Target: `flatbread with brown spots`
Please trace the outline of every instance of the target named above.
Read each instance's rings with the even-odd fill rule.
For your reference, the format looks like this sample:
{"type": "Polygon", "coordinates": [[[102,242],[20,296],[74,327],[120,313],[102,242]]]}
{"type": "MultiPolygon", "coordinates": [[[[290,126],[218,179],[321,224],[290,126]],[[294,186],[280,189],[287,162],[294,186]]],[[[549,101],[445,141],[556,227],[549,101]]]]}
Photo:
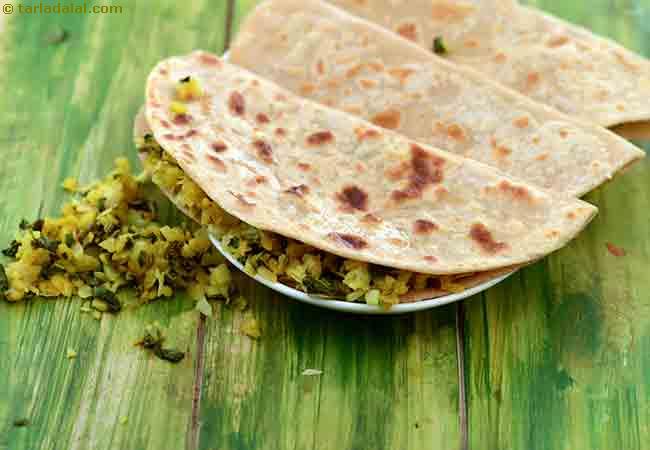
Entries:
{"type": "MultiPolygon", "coordinates": [[[[466,290],[487,282],[517,270],[522,266],[513,266],[488,271],[463,274],[456,275],[453,283],[456,291],[466,290]]],[[[443,283],[440,282],[441,288],[416,289],[400,296],[400,303],[407,303],[438,298],[453,293],[442,288],[443,283]]],[[[146,135],[151,133],[151,130],[147,124],[143,106],[135,117],[134,124],[133,134],[136,147],[142,144],[146,135]]],[[[190,219],[194,220],[197,224],[201,224],[200,218],[192,214],[184,205],[179,196],[174,194],[159,186],[162,191],[177,208],[190,219]]],[[[142,161],[146,158],[146,153],[138,153],[142,161]]]]}
{"type": "MultiPolygon", "coordinates": [[[[644,156],[641,150],[608,130],[561,113],[490,80],[476,71],[449,62],[379,26],[353,16],[340,9],[315,0],[268,0],[261,3],[245,20],[230,50],[231,61],[275,82],[297,94],[361,117],[385,128],[393,130],[415,140],[485,163],[524,181],[568,195],[581,196],[609,179],[618,171],[644,156]]],[[[424,3],[416,1],[401,6],[391,17],[401,17],[403,9],[413,12],[413,4],[424,3]]],[[[388,1],[368,0],[364,11],[372,5],[386,9],[388,1]]],[[[423,35],[422,24],[417,23],[418,36],[423,35]]]]}
{"type": "Polygon", "coordinates": [[[514,179],[480,163],[421,144],[347,114],[323,106],[297,96],[271,82],[204,52],[195,52],[187,56],[171,58],[159,63],[149,76],[146,91],[146,120],[156,140],[219,207],[253,226],[293,238],[339,256],[428,274],[451,274],[483,271],[531,262],[563,246],[585,227],[598,210],[585,202],[550,193],[514,179]],[[184,104],[185,111],[180,114],[175,92],[180,79],[194,78],[202,88],[201,96],[184,104]]]}
{"type": "Polygon", "coordinates": [[[329,0],[329,2],[396,32],[427,50],[432,51],[434,37],[442,37],[448,51],[443,57],[450,61],[476,69],[497,81],[541,102],[554,107],[573,117],[578,117],[608,127],[628,122],[650,121],[650,61],[628,50],[616,42],[596,35],[586,29],[567,22],[534,8],[520,5],[516,0],[329,0]]]}

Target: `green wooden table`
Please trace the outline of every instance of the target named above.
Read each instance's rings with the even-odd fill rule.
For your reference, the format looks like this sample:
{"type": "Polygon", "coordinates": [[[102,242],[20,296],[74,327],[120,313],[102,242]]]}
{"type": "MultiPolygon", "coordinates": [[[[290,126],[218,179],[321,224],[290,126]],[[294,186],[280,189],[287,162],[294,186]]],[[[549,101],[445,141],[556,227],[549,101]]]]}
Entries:
{"type": "MultiPolygon", "coordinates": [[[[188,299],[182,296],[97,321],[80,314],[78,301],[45,300],[19,304],[0,304],[0,449],[376,449],[641,449],[650,447],[650,159],[646,159],[620,178],[586,197],[601,208],[599,217],[571,246],[520,272],[497,287],[462,303],[404,317],[374,318],[346,316],[296,303],[242,278],[239,282],[252,305],[249,313],[262,324],[263,338],[256,342],[237,331],[247,316],[219,307],[215,318],[201,319],[188,299]],[[174,366],[150,357],[132,346],[145,324],[156,319],[169,329],[169,340],[190,353],[180,365],[174,366]],[[626,249],[626,257],[613,257],[605,247],[608,242],[626,249]],[[304,369],[322,369],[321,376],[302,376],[304,369]],[[75,360],[64,357],[68,346],[79,353],[75,360]],[[29,418],[28,427],[14,427],[15,419],[29,418]]],[[[0,116],[0,243],[10,240],[19,220],[57,212],[65,197],[59,186],[68,175],[87,182],[105,173],[117,155],[126,155],[136,164],[131,141],[131,121],[142,101],[145,76],[158,59],[200,48],[220,53],[255,0],[113,1],[123,12],[110,14],[18,14],[0,14],[0,116]],[[56,43],[63,29],[68,38],[56,43]]],[[[530,2],[617,40],[632,49],[650,56],[650,0],[542,1],[530,2]]]]}

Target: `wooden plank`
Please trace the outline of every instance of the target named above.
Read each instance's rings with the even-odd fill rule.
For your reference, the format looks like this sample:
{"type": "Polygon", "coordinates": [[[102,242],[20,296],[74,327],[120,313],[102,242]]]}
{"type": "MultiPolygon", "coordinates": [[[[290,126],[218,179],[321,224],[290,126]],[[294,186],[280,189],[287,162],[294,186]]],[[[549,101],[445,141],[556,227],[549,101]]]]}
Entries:
{"type": "Polygon", "coordinates": [[[404,448],[415,449],[451,447],[457,449],[459,440],[458,423],[457,372],[455,346],[454,307],[445,307],[432,312],[393,318],[349,316],[303,305],[249,282],[245,286],[245,295],[251,303],[251,310],[246,315],[234,314],[229,308],[220,308],[216,318],[207,321],[206,352],[202,406],[200,449],[277,449],[404,448]],[[257,342],[241,334],[240,328],[247,315],[256,318],[261,324],[263,335],[257,342]],[[324,372],[319,376],[303,376],[304,369],[316,369],[324,372]]]}
{"type": "MultiPolygon", "coordinates": [[[[584,234],[567,248],[522,271],[499,287],[486,293],[481,300],[469,303],[466,317],[466,361],[471,448],[598,449],[622,448],[637,449],[646,448],[650,427],[650,376],[650,276],[650,224],[647,217],[650,204],[650,162],[646,159],[612,182],[589,195],[586,199],[600,207],[600,214],[584,234]],[[627,251],[624,257],[613,256],[605,246],[611,242],[627,251]]],[[[650,3],[622,1],[569,2],[545,0],[536,2],[538,6],[616,39],[633,49],[649,55],[650,30],[641,18],[650,16],[650,3]]]]}
{"type": "MultiPolygon", "coordinates": [[[[226,307],[219,307],[217,317],[206,322],[205,366],[201,410],[200,449],[276,449],[407,448],[411,449],[458,448],[460,441],[458,422],[458,395],[454,313],[455,307],[451,306],[420,314],[391,318],[350,316],[304,305],[276,294],[261,285],[242,279],[244,294],[251,304],[250,311],[242,315],[226,307]],[[240,332],[242,322],[253,316],[261,325],[264,335],[256,342],[240,332]],[[301,375],[305,369],[316,369],[324,372],[319,376],[301,375]]],[[[252,0],[238,0],[233,15],[235,27],[256,2],[252,0]]]]}
{"type": "MultiPolygon", "coordinates": [[[[131,140],[132,119],[143,100],[144,81],[151,67],[161,58],[200,47],[219,52],[223,46],[225,11],[223,2],[199,1],[180,3],[167,0],[156,2],[123,2],[123,13],[110,15],[16,15],[5,22],[0,47],[0,78],[6,89],[0,100],[0,140],[4,154],[0,169],[0,243],[10,240],[20,219],[55,213],[65,198],[59,185],[66,176],[77,176],[83,181],[93,180],[107,171],[118,154],[136,161],[131,140]],[[55,46],[45,43],[49,32],[65,29],[69,38],[55,46]]],[[[181,296],[114,317],[104,316],[100,322],[79,313],[79,301],[45,300],[13,305],[0,303],[0,350],[4,356],[0,362],[0,396],[0,449],[29,449],[184,448],[190,419],[197,318],[191,302],[181,296]],[[147,322],[157,320],[168,329],[169,342],[189,351],[188,356],[177,367],[151,357],[132,346],[147,322]],[[28,427],[13,427],[14,419],[29,418],[28,427]],[[69,361],[65,355],[68,346],[78,352],[78,358],[69,361]]]]}

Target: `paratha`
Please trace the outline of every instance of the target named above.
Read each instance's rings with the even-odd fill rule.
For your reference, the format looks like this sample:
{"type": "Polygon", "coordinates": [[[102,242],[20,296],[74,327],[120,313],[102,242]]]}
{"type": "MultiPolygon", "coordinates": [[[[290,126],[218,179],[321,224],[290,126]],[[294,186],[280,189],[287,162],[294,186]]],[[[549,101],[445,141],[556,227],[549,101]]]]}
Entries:
{"type": "Polygon", "coordinates": [[[412,41],[428,51],[432,51],[433,41],[436,37],[443,38],[447,50],[444,59],[476,69],[498,82],[574,117],[578,117],[608,127],[629,122],[650,121],[650,61],[628,50],[614,41],[598,36],[586,29],[562,20],[532,7],[523,6],[513,0],[328,0],[333,4],[385,27],[412,41]]]}
{"type": "Polygon", "coordinates": [[[483,271],[531,262],[563,246],[585,227],[598,210],[590,204],[546,191],[514,179],[480,163],[427,146],[344,113],[297,96],[271,82],[206,52],[195,52],[187,56],[171,58],[159,63],[148,78],[146,93],[146,119],[155,138],[180,166],[223,210],[254,227],[292,238],[339,256],[427,274],[451,274],[483,271]],[[192,79],[201,86],[201,96],[179,104],[177,93],[179,83],[192,79]]]}
{"type": "Polygon", "coordinates": [[[570,117],[497,84],[475,71],[446,61],[386,30],[325,3],[314,0],[267,0],[259,5],[244,21],[230,51],[231,61],[275,82],[297,94],[361,117],[413,139],[487,164],[529,183],[572,196],[581,196],[609,179],[618,171],[644,156],[642,151],[615,134],[599,126],[570,117]]]}

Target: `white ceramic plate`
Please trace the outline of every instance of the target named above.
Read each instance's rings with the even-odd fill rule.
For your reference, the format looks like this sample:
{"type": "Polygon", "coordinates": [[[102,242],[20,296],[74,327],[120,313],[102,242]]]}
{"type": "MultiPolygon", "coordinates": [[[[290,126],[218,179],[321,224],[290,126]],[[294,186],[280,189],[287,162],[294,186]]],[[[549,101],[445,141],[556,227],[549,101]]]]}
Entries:
{"type": "MultiPolygon", "coordinates": [[[[388,309],[378,306],[361,303],[350,302],[343,300],[335,300],[314,295],[310,295],[280,283],[270,281],[258,275],[250,276],[260,283],[282,294],[302,302],[329,309],[356,314],[381,315],[389,315],[409,313],[428,309],[440,306],[464,299],[483,291],[497,284],[515,272],[511,272],[490,280],[461,292],[426,300],[410,303],[399,304],[388,309]]],[[[218,238],[210,234],[210,239],[219,252],[233,265],[246,274],[241,263],[234,258],[231,254],[224,250],[218,238]]]]}

